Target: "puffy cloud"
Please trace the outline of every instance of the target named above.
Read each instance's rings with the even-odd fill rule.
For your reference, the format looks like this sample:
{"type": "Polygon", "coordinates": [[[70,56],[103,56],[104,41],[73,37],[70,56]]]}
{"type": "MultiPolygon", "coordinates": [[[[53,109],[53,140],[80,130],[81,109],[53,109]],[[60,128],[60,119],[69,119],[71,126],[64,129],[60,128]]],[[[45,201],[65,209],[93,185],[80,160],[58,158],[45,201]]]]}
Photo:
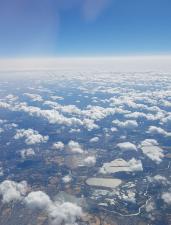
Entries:
{"type": "Polygon", "coordinates": [[[3,181],[0,185],[0,193],[2,196],[2,200],[4,203],[8,203],[12,201],[18,201],[23,199],[23,198],[26,194],[28,189],[27,184],[27,182],[25,181],[21,181],[23,182],[18,183],[14,181],[8,180],[3,181]]]}
{"type": "Polygon", "coordinates": [[[78,224],[76,222],[77,218],[81,217],[82,215],[82,208],[74,203],[68,202],[64,202],[52,201],[48,195],[45,192],[41,191],[35,191],[31,192],[27,195],[26,195],[28,190],[27,183],[23,181],[19,183],[12,181],[6,180],[0,184],[0,194],[2,195],[2,199],[3,203],[8,203],[12,201],[20,201],[24,203],[26,207],[32,210],[38,209],[43,211],[43,212],[47,214],[49,220],[52,225],[62,224],[69,225],[74,225],[78,224]]]}
{"type": "Polygon", "coordinates": [[[8,109],[12,111],[19,111],[27,113],[32,116],[40,117],[47,120],[50,124],[56,124],[70,126],[82,126],[89,130],[90,131],[94,129],[98,129],[99,128],[97,124],[94,122],[102,119],[110,115],[116,114],[118,110],[117,110],[113,108],[105,108],[97,106],[91,106],[86,109],[87,110],[82,110],[78,108],[74,105],[67,105],[63,106],[55,102],[49,101],[45,101],[44,104],[45,104],[53,108],[54,109],[48,109],[44,110],[34,106],[28,106],[27,103],[23,102],[12,105],[2,102],[0,102],[0,107],[8,109]],[[67,114],[75,115],[78,117],[67,117],[62,114],[62,113],[67,114]]]}
{"type": "Polygon", "coordinates": [[[132,191],[130,190],[129,189],[126,193],[121,195],[122,200],[133,203],[136,203],[136,197],[135,199],[136,194],[132,191]]]}
{"type": "Polygon", "coordinates": [[[33,101],[37,101],[39,102],[43,101],[42,97],[41,96],[37,94],[25,93],[23,94],[28,97],[33,101]]]}
{"type": "Polygon", "coordinates": [[[149,113],[137,112],[134,112],[124,115],[125,118],[133,119],[137,119],[140,118],[145,119],[149,121],[153,121],[162,119],[164,115],[162,114],[164,113],[159,112],[155,114],[156,115],[149,113]]]}
{"type": "Polygon", "coordinates": [[[84,159],[84,163],[89,166],[92,166],[96,164],[96,160],[95,156],[89,156],[84,159]]]}
{"type": "Polygon", "coordinates": [[[157,146],[160,144],[154,139],[146,139],[140,143],[142,144],[140,145],[147,146],[151,146],[152,145],[157,146]]]}
{"type": "Polygon", "coordinates": [[[80,115],[81,113],[81,111],[77,106],[73,105],[62,105],[56,102],[50,101],[45,101],[44,104],[49,106],[55,110],[59,111],[63,113],[72,114],[76,114],[80,115]]]}
{"type": "Polygon", "coordinates": [[[94,143],[99,141],[99,137],[94,137],[90,139],[90,143],[94,143]]]}
{"type": "Polygon", "coordinates": [[[161,196],[162,199],[166,204],[171,205],[171,192],[164,192],[161,196]]]}
{"type": "Polygon", "coordinates": [[[72,117],[67,117],[60,113],[56,110],[66,113],[68,113],[72,114],[72,113],[77,114],[80,116],[82,114],[81,110],[73,106],[63,106],[59,105],[58,107],[55,107],[55,109],[50,110],[41,110],[40,108],[36,107],[28,106],[24,104],[22,107],[20,105],[19,110],[27,112],[31,115],[44,118],[51,124],[56,124],[70,126],[83,126],[89,130],[97,129],[98,127],[94,122],[94,120],[93,119],[85,118],[82,120],[80,118],[72,117]]]}
{"type": "Polygon", "coordinates": [[[64,183],[69,183],[72,179],[70,175],[67,175],[63,177],[62,180],[64,183]]]}
{"type": "Polygon", "coordinates": [[[18,98],[18,97],[12,94],[10,94],[6,96],[7,101],[12,102],[16,101],[18,98]]]}
{"type": "Polygon", "coordinates": [[[133,151],[131,150],[136,151],[137,151],[137,149],[136,145],[132,144],[134,143],[126,142],[122,142],[124,143],[118,143],[117,146],[118,147],[122,150],[125,151],[130,151],[128,150],[133,151]]]}
{"type": "Polygon", "coordinates": [[[163,129],[159,127],[154,126],[150,126],[148,130],[148,132],[154,135],[159,134],[164,136],[169,137],[171,136],[171,132],[168,132],[163,129]]]}
{"type": "Polygon", "coordinates": [[[101,120],[105,118],[110,115],[114,115],[116,112],[115,108],[104,108],[100,106],[93,106],[89,105],[86,110],[84,110],[81,112],[82,114],[83,115],[90,119],[97,121],[101,120]]]}
{"type": "Polygon", "coordinates": [[[42,209],[42,210],[47,208],[51,205],[51,201],[48,195],[41,191],[34,191],[36,192],[32,192],[27,195],[24,200],[25,203],[29,208],[34,209],[39,208],[37,209],[42,209]]]}
{"type": "Polygon", "coordinates": [[[77,218],[82,216],[82,208],[73,203],[67,202],[65,202],[61,203],[52,201],[47,194],[41,191],[35,191],[37,192],[32,192],[24,199],[26,206],[34,210],[35,209],[40,209],[47,213],[47,214],[52,225],[64,224],[69,225],[76,225],[76,220],[77,218]]]}
{"type": "Polygon", "coordinates": [[[11,108],[10,104],[5,102],[0,102],[0,108],[9,109],[11,108]]]}
{"type": "Polygon", "coordinates": [[[62,125],[62,124],[67,126],[78,125],[83,125],[82,121],[80,119],[73,117],[68,118],[59,113],[58,111],[54,110],[42,110],[36,115],[39,116],[40,116],[48,120],[50,124],[57,124],[62,125]]]}
{"type": "Polygon", "coordinates": [[[64,143],[60,141],[57,142],[53,144],[53,149],[58,150],[63,150],[64,148],[64,143]]]}
{"type": "Polygon", "coordinates": [[[130,129],[134,129],[138,127],[138,125],[137,121],[133,120],[128,120],[124,122],[117,120],[113,120],[112,123],[117,126],[121,128],[130,129]]]}
{"type": "Polygon", "coordinates": [[[70,117],[70,118],[64,116],[57,111],[53,109],[51,110],[43,110],[38,107],[32,106],[28,106],[27,103],[24,102],[16,104],[17,105],[11,105],[7,103],[1,102],[0,103],[0,108],[4,108],[13,111],[19,111],[27,113],[31,116],[40,117],[47,120],[51,124],[57,124],[62,125],[62,124],[67,126],[76,125],[83,125],[83,122],[79,119],[74,117],[70,117]]]}
{"type": "Polygon", "coordinates": [[[142,112],[136,112],[138,111],[134,112],[124,115],[125,118],[133,119],[142,118],[146,118],[146,114],[142,112]]]}
{"type": "Polygon", "coordinates": [[[36,155],[35,154],[35,153],[34,149],[30,148],[26,149],[21,150],[20,155],[21,153],[21,156],[23,159],[29,157],[36,155]]]}
{"type": "Polygon", "coordinates": [[[71,128],[69,131],[69,133],[78,133],[82,130],[79,129],[71,128]]]}
{"type": "Polygon", "coordinates": [[[54,96],[50,96],[52,100],[55,100],[53,101],[58,100],[63,100],[64,98],[60,96],[52,95],[54,96]]]}
{"type": "Polygon", "coordinates": [[[164,158],[164,154],[162,149],[158,146],[158,142],[156,140],[152,139],[145,139],[145,140],[141,142],[141,148],[143,153],[149,158],[153,161],[154,161],[158,164],[161,163],[163,158],[164,158]]]}
{"type": "Polygon", "coordinates": [[[115,127],[111,127],[111,131],[113,132],[117,132],[119,130],[115,127]]]}
{"type": "Polygon", "coordinates": [[[124,159],[120,158],[118,159],[114,160],[108,163],[104,163],[102,167],[100,169],[100,173],[104,174],[108,173],[111,174],[119,172],[134,172],[143,171],[143,168],[141,160],[137,160],[134,158],[130,159],[132,160],[126,161],[124,159]]]}
{"type": "Polygon", "coordinates": [[[56,202],[52,205],[51,206],[47,211],[48,211],[49,218],[52,224],[53,225],[63,224],[68,225],[77,225],[76,221],[77,219],[78,218],[82,216],[82,211],[81,207],[77,206],[77,205],[70,202],[65,202],[61,204],[60,204],[56,202]]]}
{"type": "Polygon", "coordinates": [[[134,158],[133,158],[127,162],[128,164],[128,168],[129,166],[130,171],[134,172],[135,170],[135,172],[138,171],[143,171],[143,167],[141,161],[142,160],[137,160],[134,158]]]}
{"type": "Polygon", "coordinates": [[[78,153],[82,154],[84,152],[82,148],[79,143],[72,140],[68,143],[68,147],[69,151],[70,151],[74,153],[78,153]]]}
{"type": "Polygon", "coordinates": [[[47,142],[49,138],[48,136],[43,136],[40,134],[39,133],[39,132],[32,129],[26,129],[28,130],[22,129],[18,129],[14,137],[14,139],[26,138],[25,139],[25,143],[28,145],[38,144],[47,142]]]}
{"type": "Polygon", "coordinates": [[[161,122],[162,124],[171,125],[171,114],[169,114],[169,115],[161,119],[161,122]]]}
{"type": "Polygon", "coordinates": [[[167,177],[162,176],[158,174],[158,175],[153,176],[155,177],[149,178],[151,182],[158,183],[164,185],[170,184],[169,183],[169,181],[165,178],[167,177]]]}
{"type": "Polygon", "coordinates": [[[89,131],[94,130],[92,129],[97,129],[100,127],[98,125],[94,123],[94,120],[90,119],[84,119],[83,122],[83,126],[85,126],[88,130],[89,131]]]}

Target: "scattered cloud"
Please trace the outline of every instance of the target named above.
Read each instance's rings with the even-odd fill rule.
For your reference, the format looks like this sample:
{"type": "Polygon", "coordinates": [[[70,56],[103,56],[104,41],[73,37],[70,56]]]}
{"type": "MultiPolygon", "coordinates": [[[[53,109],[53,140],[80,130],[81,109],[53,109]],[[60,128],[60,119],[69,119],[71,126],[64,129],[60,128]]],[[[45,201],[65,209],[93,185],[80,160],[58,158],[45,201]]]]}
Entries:
{"type": "Polygon", "coordinates": [[[152,139],[145,139],[145,140],[141,142],[141,148],[143,153],[150,159],[158,164],[162,162],[162,160],[164,157],[164,153],[162,149],[158,146],[158,142],[156,140],[152,139]]]}
{"type": "Polygon", "coordinates": [[[23,182],[18,183],[14,181],[8,180],[6,180],[1,183],[0,184],[0,194],[2,195],[2,199],[3,203],[8,203],[12,201],[19,201],[23,199],[26,194],[28,190],[27,183],[26,181],[21,181],[23,182]]]}
{"type": "Polygon", "coordinates": [[[99,137],[94,137],[90,139],[90,143],[95,143],[99,141],[99,137]]]}
{"type": "Polygon", "coordinates": [[[134,158],[130,159],[132,160],[126,161],[124,159],[120,158],[115,160],[114,160],[108,163],[104,163],[102,167],[100,169],[100,173],[105,174],[109,174],[107,173],[111,174],[119,172],[134,172],[143,171],[143,168],[141,160],[137,160],[134,158]]]}
{"type": "Polygon", "coordinates": [[[43,99],[40,95],[36,94],[26,93],[23,94],[28,97],[34,102],[35,101],[42,102],[43,100],[43,99]]]}
{"type": "Polygon", "coordinates": [[[127,129],[134,129],[138,127],[138,125],[137,121],[133,120],[128,120],[124,122],[117,120],[113,120],[112,123],[120,128],[127,129]]]}
{"type": "Polygon", "coordinates": [[[154,126],[150,126],[148,130],[149,133],[155,135],[157,134],[162,135],[166,137],[171,137],[171,132],[168,132],[163,129],[159,127],[154,126]]]}
{"type": "Polygon", "coordinates": [[[55,143],[54,143],[52,147],[54,148],[52,149],[59,150],[63,150],[64,148],[64,143],[60,141],[59,141],[55,143]]]}
{"type": "Polygon", "coordinates": [[[26,149],[24,149],[20,151],[21,157],[24,159],[28,157],[30,157],[35,156],[35,152],[34,149],[30,148],[26,149]]]}
{"type": "Polygon", "coordinates": [[[36,210],[37,209],[41,210],[45,213],[46,213],[52,225],[61,224],[66,224],[74,225],[78,224],[76,222],[77,218],[81,217],[82,215],[82,208],[79,206],[73,203],[69,202],[64,202],[52,201],[48,195],[45,192],[41,191],[33,191],[27,194],[28,190],[27,182],[23,181],[19,183],[18,183],[14,181],[6,180],[1,183],[0,184],[0,194],[2,195],[2,199],[3,203],[9,203],[14,201],[18,201],[24,203],[26,207],[32,210],[36,210]]]}
{"type": "Polygon", "coordinates": [[[92,166],[94,166],[96,163],[96,157],[94,156],[89,156],[85,158],[84,161],[85,165],[92,166]]]}
{"type": "Polygon", "coordinates": [[[74,153],[79,153],[80,154],[84,153],[84,151],[79,143],[72,140],[70,142],[69,140],[68,146],[68,150],[74,153]]]}
{"type": "Polygon", "coordinates": [[[22,129],[18,129],[14,137],[14,139],[18,139],[25,138],[25,142],[27,145],[31,145],[43,143],[47,142],[49,138],[48,136],[43,136],[40,134],[39,133],[39,132],[32,129],[26,129],[28,130],[22,129]]]}
{"type": "Polygon", "coordinates": [[[171,192],[164,192],[161,196],[162,199],[166,204],[171,205],[171,192]]]}
{"type": "Polygon", "coordinates": [[[70,175],[67,175],[63,177],[62,180],[64,183],[68,183],[71,182],[72,178],[70,175]]]}
{"type": "Polygon", "coordinates": [[[119,149],[120,147],[120,150],[125,151],[137,151],[137,149],[136,145],[132,144],[134,143],[126,142],[122,142],[124,143],[119,143],[116,145],[119,149]]]}

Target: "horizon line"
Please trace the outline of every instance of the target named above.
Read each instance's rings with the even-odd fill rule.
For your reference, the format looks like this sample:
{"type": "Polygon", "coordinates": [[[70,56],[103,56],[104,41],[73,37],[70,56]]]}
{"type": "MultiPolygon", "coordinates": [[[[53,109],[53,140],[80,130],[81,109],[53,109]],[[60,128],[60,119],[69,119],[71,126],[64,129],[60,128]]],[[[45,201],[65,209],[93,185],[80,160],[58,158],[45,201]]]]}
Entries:
{"type": "Polygon", "coordinates": [[[109,59],[114,58],[132,58],[136,57],[140,58],[155,57],[171,57],[171,53],[165,53],[163,54],[127,54],[107,55],[92,55],[94,56],[89,55],[67,56],[26,56],[8,57],[1,57],[0,55],[0,61],[4,60],[27,60],[48,59],[99,59],[103,58],[109,59]]]}
{"type": "Polygon", "coordinates": [[[109,70],[118,72],[119,70],[124,72],[128,71],[161,71],[163,70],[167,72],[171,72],[171,54],[169,55],[147,55],[113,56],[79,57],[57,57],[21,58],[6,58],[4,59],[0,58],[0,71],[29,71],[49,71],[66,70],[81,69],[86,70],[84,69],[103,70],[109,70]]]}

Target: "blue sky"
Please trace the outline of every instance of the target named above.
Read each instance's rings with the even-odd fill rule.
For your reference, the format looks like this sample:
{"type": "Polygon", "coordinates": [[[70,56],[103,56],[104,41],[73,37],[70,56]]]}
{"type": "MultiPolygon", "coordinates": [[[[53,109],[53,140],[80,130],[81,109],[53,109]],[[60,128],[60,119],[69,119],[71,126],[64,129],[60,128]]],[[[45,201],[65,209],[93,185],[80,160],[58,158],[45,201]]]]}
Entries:
{"type": "Polygon", "coordinates": [[[62,56],[101,56],[130,55],[167,54],[171,53],[171,0],[0,0],[0,57],[17,57],[62,56]]]}

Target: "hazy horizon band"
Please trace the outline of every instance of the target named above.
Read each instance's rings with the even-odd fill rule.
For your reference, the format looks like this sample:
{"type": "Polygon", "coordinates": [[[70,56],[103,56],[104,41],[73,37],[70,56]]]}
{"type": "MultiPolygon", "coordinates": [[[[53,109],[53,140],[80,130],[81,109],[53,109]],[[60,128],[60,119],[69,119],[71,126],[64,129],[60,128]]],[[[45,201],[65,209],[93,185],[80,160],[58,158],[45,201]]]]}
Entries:
{"type": "Polygon", "coordinates": [[[171,59],[171,55],[155,55],[153,56],[135,56],[101,57],[76,57],[42,58],[18,58],[4,59],[0,59],[0,71],[23,70],[47,70],[70,69],[76,69],[87,68],[87,66],[92,69],[111,69],[117,72],[122,71],[150,71],[148,70],[157,71],[163,70],[170,73],[171,69],[171,64],[170,66],[171,59]]]}

